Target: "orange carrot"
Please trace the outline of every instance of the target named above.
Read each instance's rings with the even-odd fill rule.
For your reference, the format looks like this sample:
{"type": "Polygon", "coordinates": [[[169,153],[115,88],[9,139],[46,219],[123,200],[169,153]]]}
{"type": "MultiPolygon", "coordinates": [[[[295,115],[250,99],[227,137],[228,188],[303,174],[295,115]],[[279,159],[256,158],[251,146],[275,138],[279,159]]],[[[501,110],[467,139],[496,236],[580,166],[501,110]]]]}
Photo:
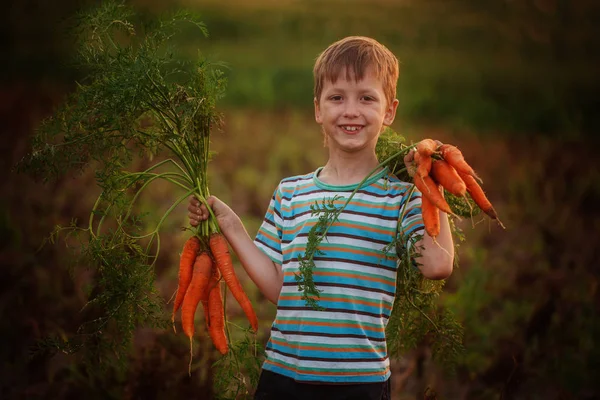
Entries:
{"type": "Polygon", "coordinates": [[[434,180],[447,190],[454,195],[461,197],[465,196],[466,192],[466,185],[455,169],[444,160],[435,160],[432,164],[431,175],[434,180]]]}
{"type": "Polygon", "coordinates": [[[182,307],[182,323],[184,332],[190,339],[190,344],[195,331],[194,320],[197,307],[205,291],[211,276],[212,260],[207,252],[203,252],[199,255],[198,255],[194,264],[193,276],[185,295],[182,307]]]}
{"type": "Polygon", "coordinates": [[[438,208],[443,211],[449,214],[455,215],[451,210],[448,204],[440,192],[437,185],[430,176],[427,176],[422,178],[416,177],[414,179],[414,183],[419,190],[422,194],[422,196],[428,197],[431,202],[438,208]]]}
{"type": "Polygon", "coordinates": [[[216,264],[222,275],[223,279],[229,288],[232,294],[239,304],[250,322],[252,328],[256,333],[258,326],[258,320],[251,303],[236,276],[228,247],[228,243],[225,237],[221,233],[216,233],[210,236],[209,244],[211,251],[215,259],[216,264]]]}
{"type": "Polygon", "coordinates": [[[227,338],[225,332],[225,321],[223,303],[221,291],[221,285],[219,281],[210,291],[208,302],[210,320],[209,325],[209,334],[213,343],[219,352],[223,355],[228,352],[228,347],[227,338]]]}
{"type": "Polygon", "coordinates": [[[175,315],[182,303],[187,289],[192,278],[193,268],[200,245],[199,237],[192,236],[185,243],[180,257],[179,268],[178,287],[172,313],[173,328],[175,329],[174,323],[175,319],[175,315]]]}
{"type": "Polygon", "coordinates": [[[459,174],[465,183],[467,190],[478,207],[491,218],[498,221],[499,224],[504,227],[502,223],[499,221],[498,216],[494,208],[481,187],[474,178],[470,175],[459,172],[459,174]]]}
{"type": "Polygon", "coordinates": [[[212,273],[209,282],[201,300],[201,304],[202,304],[205,316],[205,321],[207,328],[209,325],[210,318],[209,301],[209,296],[210,292],[219,282],[221,278],[221,274],[218,268],[212,268],[212,273]]]}
{"type": "Polygon", "coordinates": [[[414,160],[417,166],[416,172],[417,176],[422,177],[429,175],[432,165],[432,160],[431,156],[426,156],[416,151],[414,155],[414,160]]]}
{"type": "Polygon", "coordinates": [[[434,153],[435,153],[437,147],[437,143],[434,140],[430,139],[424,139],[417,143],[416,148],[417,152],[425,156],[430,156],[434,153]]]}
{"type": "Polygon", "coordinates": [[[439,149],[445,161],[457,170],[457,172],[470,175],[477,179],[481,182],[481,179],[477,175],[471,166],[466,162],[462,153],[457,147],[447,144],[443,144],[439,149]]]}
{"type": "Polygon", "coordinates": [[[421,204],[422,216],[425,229],[428,235],[435,239],[439,235],[440,231],[440,221],[439,210],[430,199],[428,196],[422,194],[421,199],[421,204]]]}

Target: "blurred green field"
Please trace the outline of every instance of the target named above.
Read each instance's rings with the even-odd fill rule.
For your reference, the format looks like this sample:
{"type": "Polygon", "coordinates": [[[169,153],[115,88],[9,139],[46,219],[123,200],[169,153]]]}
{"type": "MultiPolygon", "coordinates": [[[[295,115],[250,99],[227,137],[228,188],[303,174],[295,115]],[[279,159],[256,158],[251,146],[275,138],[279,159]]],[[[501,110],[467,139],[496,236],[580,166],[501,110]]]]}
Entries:
{"type": "Polygon", "coordinates": [[[198,51],[227,65],[230,87],[223,106],[259,108],[273,110],[290,107],[307,110],[312,108],[312,65],[319,52],[332,42],[348,35],[370,35],[390,48],[401,61],[401,76],[398,84],[399,118],[409,122],[442,123],[447,126],[481,131],[532,132],[566,135],[580,134],[598,128],[598,120],[594,112],[600,79],[596,71],[600,64],[599,39],[595,32],[595,21],[600,15],[600,8],[593,2],[557,2],[433,1],[344,1],[224,2],[198,0],[181,3],[200,13],[210,32],[208,40],[190,33],[182,41],[182,53],[194,58],[198,51]]]}

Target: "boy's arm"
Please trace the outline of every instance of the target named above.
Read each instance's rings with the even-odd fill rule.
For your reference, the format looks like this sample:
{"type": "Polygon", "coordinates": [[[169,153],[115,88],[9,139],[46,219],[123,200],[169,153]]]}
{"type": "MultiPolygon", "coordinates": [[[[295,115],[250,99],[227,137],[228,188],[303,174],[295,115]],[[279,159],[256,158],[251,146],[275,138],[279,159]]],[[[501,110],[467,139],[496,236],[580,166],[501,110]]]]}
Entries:
{"type": "Polygon", "coordinates": [[[418,258],[419,268],[424,277],[434,280],[445,279],[449,277],[453,271],[454,249],[453,240],[447,214],[439,210],[440,216],[440,232],[436,239],[437,243],[423,230],[423,238],[415,244],[420,250],[420,257],[418,258]]]}
{"type": "MultiPolygon", "coordinates": [[[[218,225],[249,276],[266,298],[273,303],[277,304],[283,281],[283,275],[281,266],[272,261],[269,257],[258,248],[248,234],[241,220],[230,207],[214,196],[210,196],[207,201],[217,219],[218,225]]],[[[209,215],[205,205],[201,205],[195,197],[191,197],[188,208],[190,224],[195,227],[203,220],[207,219],[209,215]]]]}
{"type": "Polygon", "coordinates": [[[278,304],[277,303],[283,282],[283,275],[281,265],[275,263],[263,252],[258,248],[247,232],[242,222],[238,217],[237,222],[233,223],[231,227],[222,231],[249,276],[266,298],[274,304],[278,304]]]}

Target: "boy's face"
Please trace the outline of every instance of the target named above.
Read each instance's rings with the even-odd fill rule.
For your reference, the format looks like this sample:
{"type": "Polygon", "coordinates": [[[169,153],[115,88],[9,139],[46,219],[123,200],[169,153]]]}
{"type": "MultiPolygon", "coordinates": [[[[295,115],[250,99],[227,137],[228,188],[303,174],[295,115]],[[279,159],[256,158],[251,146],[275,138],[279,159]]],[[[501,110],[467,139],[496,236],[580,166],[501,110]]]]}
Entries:
{"type": "Polygon", "coordinates": [[[382,82],[378,79],[370,66],[361,81],[355,81],[353,75],[350,80],[346,80],[346,71],[342,70],[335,83],[325,80],[320,98],[315,100],[315,120],[322,126],[330,152],[340,150],[346,153],[353,153],[364,150],[374,150],[379,135],[383,127],[391,125],[395,117],[398,102],[395,98],[392,103],[388,104],[383,88],[382,82]]]}

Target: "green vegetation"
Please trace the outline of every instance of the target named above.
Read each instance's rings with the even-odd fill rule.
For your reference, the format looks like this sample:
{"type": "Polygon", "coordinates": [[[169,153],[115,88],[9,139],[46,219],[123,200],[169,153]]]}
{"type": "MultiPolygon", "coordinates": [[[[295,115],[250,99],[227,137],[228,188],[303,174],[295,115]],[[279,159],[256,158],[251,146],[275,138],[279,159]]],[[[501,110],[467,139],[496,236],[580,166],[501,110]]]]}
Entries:
{"type": "Polygon", "coordinates": [[[577,6],[566,1],[548,9],[520,2],[426,1],[415,2],[353,1],[351,6],[338,0],[323,2],[239,3],[234,7],[228,2],[198,1],[190,5],[199,10],[211,33],[209,40],[190,35],[183,43],[183,51],[193,55],[200,44],[230,66],[227,76],[231,85],[223,104],[229,107],[247,107],[274,110],[289,107],[311,110],[312,104],[312,65],[318,53],[332,42],[348,35],[370,35],[387,45],[401,61],[401,75],[398,86],[399,114],[402,119],[414,123],[426,121],[457,128],[486,131],[537,132],[548,134],[566,134],[589,133],[600,126],[594,111],[594,90],[600,83],[596,70],[600,61],[590,50],[599,44],[594,30],[593,19],[600,11],[592,2],[584,2],[577,6]]]}
{"type": "MultiPolygon", "coordinates": [[[[273,190],[282,177],[313,171],[326,160],[322,137],[312,115],[312,61],[330,42],[350,33],[374,36],[394,50],[401,62],[399,117],[393,128],[411,143],[427,136],[458,145],[484,180],[486,191],[508,229],[501,231],[478,217],[457,222],[465,236],[457,252],[460,266],[440,289],[418,281],[419,276],[399,276],[399,294],[416,287],[430,293],[419,306],[436,324],[451,315],[463,328],[463,355],[456,358],[455,375],[446,374],[432,358],[433,346],[451,344],[409,329],[431,325],[408,322],[424,316],[413,307],[394,306],[409,316],[389,323],[389,330],[405,321],[399,348],[391,348],[394,400],[422,398],[436,391],[438,399],[591,399],[599,397],[600,289],[595,234],[600,228],[600,171],[597,165],[597,106],[599,51],[598,20],[600,9],[598,1],[476,1],[472,0],[395,2],[386,0],[342,2],[182,0],[179,4],[136,0],[149,24],[155,11],[181,5],[199,14],[211,34],[207,39],[192,25],[182,25],[171,52],[196,63],[199,51],[226,73],[228,88],[218,107],[223,113],[223,128],[210,137],[216,154],[208,172],[211,190],[241,215],[251,236],[258,228],[273,190]]],[[[86,369],[86,359],[64,346],[88,320],[103,316],[101,308],[85,307],[98,281],[93,265],[74,256],[61,245],[39,247],[54,225],[69,226],[73,218],[86,222],[98,194],[95,171],[103,160],[91,160],[80,173],[66,173],[44,185],[8,170],[30,147],[29,138],[44,116],[51,115],[69,92],[76,90],[74,68],[64,66],[73,54],[72,37],[64,38],[62,19],[83,3],[70,0],[43,4],[15,3],[5,15],[5,26],[10,35],[2,95],[6,130],[0,160],[5,172],[0,203],[1,327],[5,344],[0,351],[0,389],[3,398],[169,399],[218,396],[217,390],[230,393],[255,385],[255,368],[276,310],[241,273],[243,284],[256,309],[261,327],[254,342],[244,341],[244,330],[232,330],[242,364],[249,363],[240,380],[217,380],[236,363],[217,354],[200,326],[191,377],[187,373],[189,341],[160,324],[167,319],[165,304],[176,288],[178,252],[188,233],[179,229],[188,223],[184,203],[174,208],[162,228],[161,249],[152,272],[140,271],[135,253],[110,253],[132,274],[149,278],[137,280],[136,293],[150,293],[156,307],[138,318],[158,316],[159,327],[137,326],[118,364],[107,360],[105,371],[86,369]],[[61,345],[67,353],[52,351],[61,345]]],[[[145,226],[155,227],[159,217],[181,193],[169,183],[156,178],[137,202],[133,212],[145,226]]],[[[171,156],[163,153],[150,160],[133,149],[130,171],[142,171],[171,156]]],[[[244,325],[245,316],[230,300],[230,323],[244,325]]],[[[110,323],[108,333],[118,333],[110,323]]],[[[113,293],[129,288],[116,286],[113,293]]],[[[101,360],[90,358],[87,366],[101,360]]]]}
{"type": "MultiPolygon", "coordinates": [[[[154,270],[160,254],[163,224],[177,206],[193,195],[205,203],[208,196],[208,165],[211,155],[210,132],[219,128],[220,116],[215,109],[216,102],[224,93],[224,81],[220,72],[202,59],[194,63],[181,63],[169,50],[169,41],[185,23],[206,33],[205,25],[191,14],[180,12],[169,18],[135,28],[132,10],[120,4],[106,2],[89,13],[81,14],[76,29],[79,52],[78,65],[88,75],[78,83],[78,88],[52,116],[42,123],[33,139],[32,150],[17,167],[44,181],[55,180],[68,172],[85,170],[91,161],[96,162],[95,180],[101,191],[92,208],[87,223],[80,224],[75,220],[67,227],[57,226],[48,239],[53,243],[64,236],[70,240],[76,264],[84,265],[96,274],[87,292],[88,301],[84,306],[90,318],[82,323],[73,337],[41,339],[40,350],[73,354],[81,351],[88,373],[97,374],[116,365],[124,369],[135,331],[141,327],[166,327],[162,300],[156,291],[154,270]],[[157,179],[171,184],[176,194],[154,227],[136,212],[137,200],[157,179]],[[128,170],[134,158],[134,151],[141,157],[151,159],[165,153],[173,157],[157,162],[142,171],[128,170]]],[[[228,338],[231,345],[229,361],[236,366],[227,368],[226,378],[217,376],[216,381],[238,377],[239,384],[234,393],[250,391],[242,379],[242,360],[255,375],[261,366],[251,359],[238,356],[227,325],[228,338]]],[[[213,216],[189,231],[200,239],[200,251],[209,252],[208,238],[220,230],[213,216]]]]}

